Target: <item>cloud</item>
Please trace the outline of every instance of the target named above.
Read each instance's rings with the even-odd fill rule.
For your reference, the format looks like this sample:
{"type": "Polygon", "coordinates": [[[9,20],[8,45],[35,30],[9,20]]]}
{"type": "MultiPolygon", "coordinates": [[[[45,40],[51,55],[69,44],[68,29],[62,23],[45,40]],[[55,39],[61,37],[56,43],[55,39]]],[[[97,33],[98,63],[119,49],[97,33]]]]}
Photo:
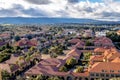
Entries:
{"type": "Polygon", "coordinates": [[[15,5],[11,5],[13,6],[8,9],[1,8],[0,11],[0,16],[3,17],[11,17],[24,16],[22,17],[28,16],[21,11],[24,10],[24,7],[20,5],[14,4],[15,5]]]}
{"type": "Polygon", "coordinates": [[[104,18],[120,18],[120,13],[114,12],[105,12],[104,10],[104,12],[97,14],[94,15],[98,15],[104,18]]]}
{"type": "Polygon", "coordinates": [[[100,2],[90,2],[90,0],[14,0],[10,1],[6,0],[1,0],[0,3],[1,3],[0,8],[0,17],[8,17],[12,16],[13,17],[19,16],[24,17],[59,17],[76,18],[85,18],[102,19],[106,19],[116,18],[117,20],[120,19],[120,1],[114,0],[104,0],[100,2]]]}
{"type": "Polygon", "coordinates": [[[78,0],[68,0],[69,3],[78,3],[80,1],[78,0]]]}
{"type": "Polygon", "coordinates": [[[30,3],[39,5],[42,4],[48,4],[52,2],[48,0],[25,0],[30,3]]]}

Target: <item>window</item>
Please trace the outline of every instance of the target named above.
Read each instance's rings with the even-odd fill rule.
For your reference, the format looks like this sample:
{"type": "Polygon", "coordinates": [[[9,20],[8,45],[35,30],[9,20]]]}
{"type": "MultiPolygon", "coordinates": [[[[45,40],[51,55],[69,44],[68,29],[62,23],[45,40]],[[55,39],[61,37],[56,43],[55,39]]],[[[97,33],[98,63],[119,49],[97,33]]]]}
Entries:
{"type": "Polygon", "coordinates": [[[116,74],[118,75],[115,75],[115,77],[120,77],[120,74],[116,74]]]}
{"type": "Polygon", "coordinates": [[[89,74],[92,76],[94,76],[94,74],[89,74]]]}
{"type": "Polygon", "coordinates": [[[109,77],[109,74],[106,74],[106,77],[109,77]]]}
{"type": "Polygon", "coordinates": [[[111,74],[111,77],[114,77],[114,74],[111,74]]]}
{"type": "Polygon", "coordinates": [[[96,72],[96,76],[99,76],[98,72],[97,74],[96,72]]]}
{"type": "Polygon", "coordinates": [[[104,74],[101,74],[101,77],[104,77],[104,74]]]}

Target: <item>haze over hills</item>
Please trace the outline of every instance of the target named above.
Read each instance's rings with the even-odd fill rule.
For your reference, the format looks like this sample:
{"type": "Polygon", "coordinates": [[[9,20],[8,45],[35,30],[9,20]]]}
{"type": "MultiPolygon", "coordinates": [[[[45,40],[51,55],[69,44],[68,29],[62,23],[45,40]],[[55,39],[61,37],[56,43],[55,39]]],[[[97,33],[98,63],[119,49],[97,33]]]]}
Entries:
{"type": "Polygon", "coordinates": [[[52,24],[56,23],[54,24],[59,23],[72,23],[87,24],[120,24],[120,21],[103,21],[91,19],[76,18],[31,18],[17,17],[2,17],[4,18],[0,18],[0,24],[52,24]]]}

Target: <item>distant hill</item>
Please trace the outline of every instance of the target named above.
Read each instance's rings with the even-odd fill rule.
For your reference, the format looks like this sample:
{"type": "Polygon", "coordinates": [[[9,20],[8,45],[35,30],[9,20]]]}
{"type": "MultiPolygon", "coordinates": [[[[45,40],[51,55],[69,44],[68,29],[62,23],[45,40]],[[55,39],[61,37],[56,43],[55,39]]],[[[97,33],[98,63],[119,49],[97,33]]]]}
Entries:
{"type": "Polygon", "coordinates": [[[104,21],[89,19],[75,18],[30,18],[16,17],[3,17],[5,18],[0,18],[0,24],[49,24],[56,23],[54,24],[59,23],[72,23],[87,24],[120,24],[120,21],[115,21],[117,22],[113,21],[104,21]]]}

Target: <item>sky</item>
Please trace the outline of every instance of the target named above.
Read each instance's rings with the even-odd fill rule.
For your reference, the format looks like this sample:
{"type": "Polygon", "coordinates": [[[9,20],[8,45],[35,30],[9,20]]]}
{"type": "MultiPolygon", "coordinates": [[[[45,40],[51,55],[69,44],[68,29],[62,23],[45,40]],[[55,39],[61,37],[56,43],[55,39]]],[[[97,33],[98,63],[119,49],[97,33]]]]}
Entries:
{"type": "Polygon", "coordinates": [[[0,0],[0,17],[51,17],[68,18],[81,18],[98,19],[115,20],[120,20],[120,0],[0,0]]]}

